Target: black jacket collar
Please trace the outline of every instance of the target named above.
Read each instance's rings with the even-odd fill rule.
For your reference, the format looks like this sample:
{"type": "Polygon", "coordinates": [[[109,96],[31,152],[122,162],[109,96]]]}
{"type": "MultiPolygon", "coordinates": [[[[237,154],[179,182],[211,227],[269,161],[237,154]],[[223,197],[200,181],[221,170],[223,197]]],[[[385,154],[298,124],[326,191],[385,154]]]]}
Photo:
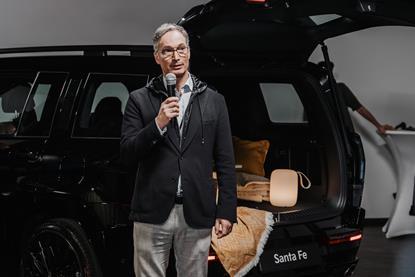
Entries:
{"type": "MultiPolygon", "coordinates": [[[[187,137],[185,138],[182,145],[180,141],[181,139],[178,128],[177,121],[173,121],[174,128],[167,128],[167,135],[178,151],[182,153],[188,148],[198,128],[201,128],[201,143],[204,144],[204,140],[203,111],[207,103],[208,94],[202,93],[207,90],[207,84],[190,73],[193,83],[193,87],[191,99],[189,101],[188,107],[183,118],[183,137],[187,137]],[[196,99],[199,116],[197,117],[194,116],[190,117],[194,99],[196,99]],[[197,120],[200,120],[199,125],[197,120]]],[[[162,99],[162,95],[169,97],[163,82],[163,74],[153,78],[146,86],[150,91],[158,96],[161,104],[162,99]]]]}
{"type": "MultiPolygon", "coordinates": [[[[159,76],[152,78],[146,86],[149,89],[155,93],[162,94],[166,96],[167,98],[167,92],[163,82],[163,75],[159,75],[159,76]]],[[[192,78],[193,84],[193,89],[192,93],[197,94],[202,93],[206,90],[207,86],[208,85],[204,82],[200,80],[195,76],[194,75],[189,73],[190,74],[190,78],[192,78]]]]}

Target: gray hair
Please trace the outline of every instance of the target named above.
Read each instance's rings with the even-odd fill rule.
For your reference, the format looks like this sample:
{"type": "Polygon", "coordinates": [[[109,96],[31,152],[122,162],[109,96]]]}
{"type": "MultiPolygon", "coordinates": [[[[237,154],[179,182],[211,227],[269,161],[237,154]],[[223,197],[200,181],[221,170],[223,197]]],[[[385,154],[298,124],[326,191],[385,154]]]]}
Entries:
{"type": "Polygon", "coordinates": [[[178,31],[184,36],[186,41],[186,45],[189,46],[189,37],[187,32],[182,26],[172,23],[165,23],[163,24],[157,28],[153,36],[153,47],[155,52],[157,52],[159,42],[162,36],[168,32],[173,31],[178,31]]]}

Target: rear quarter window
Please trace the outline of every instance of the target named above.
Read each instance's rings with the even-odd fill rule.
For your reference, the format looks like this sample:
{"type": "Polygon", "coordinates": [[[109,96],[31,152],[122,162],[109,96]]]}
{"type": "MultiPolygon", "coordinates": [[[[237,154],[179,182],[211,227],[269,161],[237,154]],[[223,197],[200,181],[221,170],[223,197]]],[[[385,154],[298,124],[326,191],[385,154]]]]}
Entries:
{"type": "Polygon", "coordinates": [[[307,123],[307,117],[305,112],[304,107],[297,93],[295,88],[292,84],[286,83],[260,83],[260,87],[266,106],[267,110],[270,120],[274,123],[307,123]]]}

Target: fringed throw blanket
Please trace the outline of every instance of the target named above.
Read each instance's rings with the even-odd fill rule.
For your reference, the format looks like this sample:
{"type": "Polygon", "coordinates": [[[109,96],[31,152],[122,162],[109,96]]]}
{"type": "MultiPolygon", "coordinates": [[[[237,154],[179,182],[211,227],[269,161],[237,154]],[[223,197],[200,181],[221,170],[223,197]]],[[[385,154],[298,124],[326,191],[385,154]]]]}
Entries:
{"type": "Polygon", "coordinates": [[[272,213],[261,210],[258,210],[245,207],[237,207],[237,224],[234,225],[232,232],[228,235],[220,239],[217,238],[214,232],[212,232],[212,246],[226,271],[232,276],[243,276],[249,272],[259,261],[259,258],[263,251],[264,246],[272,229],[273,222],[273,217],[272,213]]]}

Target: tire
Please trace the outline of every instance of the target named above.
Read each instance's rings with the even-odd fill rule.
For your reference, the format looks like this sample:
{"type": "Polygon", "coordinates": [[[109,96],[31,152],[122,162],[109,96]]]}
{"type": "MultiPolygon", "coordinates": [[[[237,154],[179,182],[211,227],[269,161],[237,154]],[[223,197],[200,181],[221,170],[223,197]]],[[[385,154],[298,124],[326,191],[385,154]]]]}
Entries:
{"type": "Polygon", "coordinates": [[[19,271],[21,277],[96,277],[103,277],[97,258],[90,243],[89,242],[85,233],[80,225],[73,220],[61,218],[57,218],[45,222],[36,227],[31,233],[23,242],[19,271]]]}

